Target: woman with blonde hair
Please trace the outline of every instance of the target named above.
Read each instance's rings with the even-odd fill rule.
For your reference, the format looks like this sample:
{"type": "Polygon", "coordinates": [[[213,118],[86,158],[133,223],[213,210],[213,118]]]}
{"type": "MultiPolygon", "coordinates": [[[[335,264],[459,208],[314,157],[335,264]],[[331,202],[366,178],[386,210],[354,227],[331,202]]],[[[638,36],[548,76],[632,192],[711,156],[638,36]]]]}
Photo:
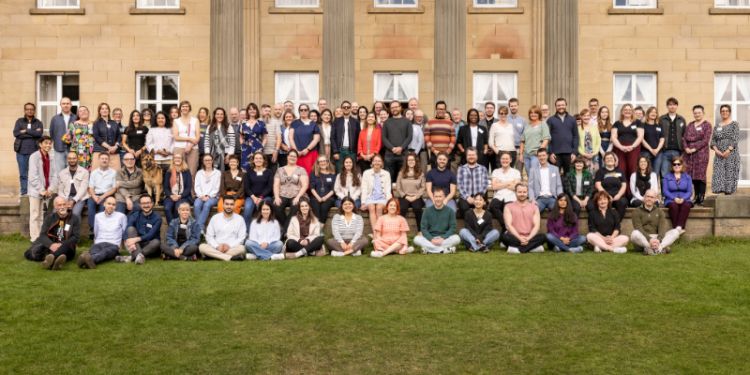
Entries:
{"type": "Polygon", "coordinates": [[[173,156],[171,165],[163,179],[163,191],[165,192],[164,207],[165,215],[168,223],[177,217],[177,207],[183,202],[191,203],[190,201],[192,194],[193,186],[191,173],[182,153],[178,153],[173,156]]]}
{"type": "Polygon", "coordinates": [[[335,169],[327,156],[323,155],[319,155],[314,166],[314,170],[310,177],[311,206],[314,214],[325,225],[330,210],[335,204],[336,197],[334,188],[336,179],[335,169]]]}

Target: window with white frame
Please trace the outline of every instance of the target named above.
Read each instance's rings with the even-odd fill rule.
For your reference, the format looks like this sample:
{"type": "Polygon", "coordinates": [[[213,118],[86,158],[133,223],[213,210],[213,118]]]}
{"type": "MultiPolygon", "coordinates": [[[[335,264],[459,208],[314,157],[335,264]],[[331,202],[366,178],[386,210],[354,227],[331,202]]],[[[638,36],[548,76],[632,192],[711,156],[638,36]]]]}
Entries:
{"type": "Polygon", "coordinates": [[[179,82],[180,78],[178,73],[138,73],[136,76],[136,108],[139,110],[149,108],[156,112],[164,110],[167,111],[173,105],[178,105],[179,101],[179,82]]]}
{"type": "Polygon", "coordinates": [[[375,7],[417,7],[418,0],[374,0],[375,7]]]}
{"type": "Polygon", "coordinates": [[[72,103],[72,112],[76,113],[80,104],[79,89],[79,74],[75,72],[73,73],[41,73],[37,74],[37,117],[45,124],[49,124],[53,116],[61,112],[60,102],[63,97],[69,97],[72,103]]]}
{"type": "Polygon", "coordinates": [[[715,7],[722,8],[750,8],[750,0],[715,0],[715,7]]]}
{"type": "Polygon", "coordinates": [[[613,4],[615,8],[657,8],[657,0],[613,0],[613,4]]]}
{"type": "Polygon", "coordinates": [[[397,73],[391,72],[378,72],[374,74],[374,100],[381,101],[391,101],[396,100],[402,102],[408,101],[411,97],[418,98],[418,72],[401,72],[397,73]]]}
{"type": "Polygon", "coordinates": [[[641,106],[645,110],[652,106],[656,106],[657,90],[657,78],[656,74],[650,73],[615,73],[613,81],[614,82],[613,93],[613,107],[612,118],[619,118],[619,112],[622,105],[626,104],[630,104],[634,107],[641,106]]]}
{"type": "Polygon", "coordinates": [[[37,0],[37,7],[47,9],[68,9],[73,8],[75,9],[80,8],[80,0],[37,0]]]}
{"type": "Polygon", "coordinates": [[[479,8],[508,8],[517,7],[518,0],[473,0],[473,6],[479,8]]]}
{"type": "Polygon", "coordinates": [[[493,102],[497,108],[508,105],[508,101],[512,98],[517,97],[517,73],[513,72],[475,72],[473,75],[473,107],[482,111],[486,102],[493,102]]]}
{"type": "Polygon", "coordinates": [[[320,0],[275,0],[275,6],[282,8],[316,8],[320,6],[320,0]]]}
{"type": "Polygon", "coordinates": [[[150,9],[163,9],[180,8],[180,0],[137,0],[137,8],[150,9]]]}
{"type": "Polygon", "coordinates": [[[317,108],[317,103],[319,96],[319,74],[316,72],[275,72],[275,100],[278,104],[286,101],[290,101],[294,103],[295,112],[299,104],[306,104],[312,109],[317,108]]]}
{"type": "Polygon", "coordinates": [[[750,73],[723,73],[715,75],[714,109],[715,117],[715,124],[720,122],[719,107],[725,104],[730,105],[732,109],[732,119],[738,122],[740,129],[740,133],[738,147],[741,162],[740,169],[739,184],[743,186],[750,186],[750,73]]]}

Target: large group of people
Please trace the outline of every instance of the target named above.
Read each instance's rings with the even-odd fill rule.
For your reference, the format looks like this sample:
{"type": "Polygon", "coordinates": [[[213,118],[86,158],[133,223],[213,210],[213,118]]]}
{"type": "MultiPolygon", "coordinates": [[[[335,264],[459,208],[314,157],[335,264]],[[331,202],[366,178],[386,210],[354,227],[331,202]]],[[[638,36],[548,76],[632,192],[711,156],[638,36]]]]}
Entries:
{"type": "Polygon", "coordinates": [[[78,257],[78,265],[89,269],[106,260],[140,264],[153,257],[168,259],[276,260],[315,256],[359,256],[371,242],[371,257],[412,253],[415,245],[424,253],[453,253],[462,242],[469,251],[487,252],[498,241],[511,254],[551,250],[578,253],[587,242],[595,251],[625,252],[629,241],[646,254],[666,253],[685,229],[691,208],[705,200],[709,155],[714,154],[712,189],[717,195],[736,192],[739,169],[739,126],[731,117],[731,106],[720,107],[720,122],[713,127],[699,104],[692,108],[693,121],[688,122],[677,113],[678,99],[667,100],[668,112],[659,117],[658,109],[622,105],[616,119],[594,98],[578,114],[569,114],[565,98],[557,99],[552,115],[547,106],[530,106],[525,119],[515,98],[504,107],[488,101],[482,110],[470,109],[465,117],[438,100],[430,117],[413,98],[404,109],[401,102],[377,102],[370,108],[346,101],[331,109],[323,99],[314,110],[307,104],[247,105],[245,109],[200,108],[195,117],[189,100],[166,111],[132,110],[127,123],[122,122],[122,110],[101,102],[93,119],[84,105],[72,114],[70,100],[64,97],[47,130],[35,114],[35,104],[27,103],[14,128],[22,197],[28,195],[32,246],[24,256],[55,270],[74,257],[85,207],[93,246],[78,257]],[[620,223],[631,206],[634,230],[629,237],[621,233],[620,223]],[[578,223],[582,210],[588,213],[588,234],[581,233],[578,223]],[[334,207],[338,212],[331,220],[331,234],[327,239],[323,229],[334,207]],[[411,209],[418,225],[411,228],[405,218],[411,209]],[[542,212],[549,211],[545,235],[541,229],[542,212]],[[365,233],[365,220],[359,213],[366,213],[373,233],[365,233]],[[164,218],[153,209],[163,205],[164,218]],[[463,219],[463,228],[457,228],[457,218],[463,219]],[[168,228],[162,239],[162,220],[168,228]],[[407,234],[415,235],[410,247],[407,234]]]}

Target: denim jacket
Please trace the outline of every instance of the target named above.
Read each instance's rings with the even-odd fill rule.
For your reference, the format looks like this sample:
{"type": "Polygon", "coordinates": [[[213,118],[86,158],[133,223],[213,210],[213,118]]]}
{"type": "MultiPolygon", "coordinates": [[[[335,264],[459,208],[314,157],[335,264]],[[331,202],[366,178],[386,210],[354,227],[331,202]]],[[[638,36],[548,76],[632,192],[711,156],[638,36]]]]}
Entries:
{"type": "Polygon", "coordinates": [[[201,224],[191,217],[188,219],[186,232],[187,240],[181,244],[177,243],[177,239],[180,222],[180,218],[178,217],[170,221],[166,236],[167,245],[172,248],[176,247],[184,250],[187,246],[192,245],[198,246],[201,234],[201,224]]]}

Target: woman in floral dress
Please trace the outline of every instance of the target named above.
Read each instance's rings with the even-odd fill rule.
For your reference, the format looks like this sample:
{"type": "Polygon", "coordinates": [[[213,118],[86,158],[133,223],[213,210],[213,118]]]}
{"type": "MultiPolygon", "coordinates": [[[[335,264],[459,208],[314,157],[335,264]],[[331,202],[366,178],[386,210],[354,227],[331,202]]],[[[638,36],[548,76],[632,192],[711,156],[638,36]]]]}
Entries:
{"type": "Polygon", "coordinates": [[[709,157],[709,144],[712,134],[712,127],[710,123],[704,119],[704,108],[700,105],[693,106],[694,121],[690,122],[683,133],[683,146],[684,152],[683,157],[685,165],[685,173],[691,176],[695,194],[694,205],[702,205],[705,196],[706,188],[706,174],[709,157]]]}
{"type": "Polygon", "coordinates": [[[89,118],[89,111],[87,107],[81,106],[78,110],[78,120],[68,125],[68,131],[62,138],[63,142],[70,145],[70,150],[76,152],[78,156],[78,163],[82,168],[90,169],[95,141],[92,132],[92,127],[89,118]]]}

